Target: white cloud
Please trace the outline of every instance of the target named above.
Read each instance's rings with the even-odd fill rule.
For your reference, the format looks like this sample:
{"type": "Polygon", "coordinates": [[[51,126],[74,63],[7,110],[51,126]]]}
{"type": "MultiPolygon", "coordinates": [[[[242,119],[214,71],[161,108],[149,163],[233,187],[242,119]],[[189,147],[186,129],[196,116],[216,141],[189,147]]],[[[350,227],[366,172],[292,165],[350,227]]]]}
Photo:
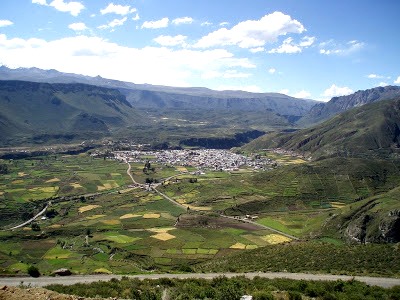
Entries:
{"type": "Polygon", "coordinates": [[[208,26],[212,25],[212,23],[207,21],[203,22],[202,21],[201,26],[208,26]]]}
{"type": "Polygon", "coordinates": [[[183,17],[181,18],[177,18],[173,20],[172,19],[172,24],[176,25],[187,24],[191,24],[193,21],[194,20],[190,17],[183,17]]]}
{"type": "Polygon", "coordinates": [[[240,72],[236,70],[227,70],[225,71],[212,71],[203,73],[201,77],[204,79],[224,78],[226,79],[239,78],[247,78],[253,75],[249,73],[240,72]]]}
{"type": "Polygon", "coordinates": [[[100,11],[102,15],[112,13],[124,16],[125,15],[132,13],[134,13],[138,10],[136,8],[132,8],[128,5],[125,6],[121,5],[115,5],[114,3],[110,3],[107,7],[101,10],[100,11]]]}
{"type": "Polygon", "coordinates": [[[332,40],[328,40],[330,41],[320,43],[320,54],[329,55],[334,55],[345,56],[357,52],[361,50],[365,47],[365,43],[354,40],[348,42],[344,45],[340,44],[338,44],[332,40]]]}
{"type": "Polygon", "coordinates": [[[384,87],[390,85],[388,83],[384,82],[380,82],[379,85],[380,87],[384,87]]]}
{"type": "Polygon", "coordinates": [[[73,23],[68,26],[68,28],[69,28],[75,31],[83,31],[87,29],[88,29],[84,23],[80,22],[78,23],[73,23]]]}
{"type": "Polygon", "coordinates": [[[276,71],[276,69],[275,68],[272,68],[268,69],[268,71],[270,74],[274,74],[276,71]]]}
{"type": "Polygon", "coordinates": [[[228,85],[222,85],[218,87],[217,86],[216,90],[223,91],[245,91],[255,93],[259,93],[263,92],[260,87],[259,87],[255,85],[240,86],[228,85]]]}
{"type": "Polygon", "coordinates": [[[257,48],[252,48],[251,47],[250,52],[255,53],[257,53],[265,51],[265,48],[263,47],[255,47],[257,48]]]}
{"type": "Polygon", "coordinates": [[[397,78],[394,82],[394,84],[400,84],[400,76],[398,77],[397,78]]]}
{"type": "Polygon", "coordinates": [[[13,25],[13,22],[9,20],[0,20],[0,27],[4,27],[13,25]]]}
{"type": "Polygon", "coordinates": [[[289,89],[283,89],[281,90],[277,93],[286,94],[284,95],[289,95],[289,89]]]}
{"type": "Polygon", "coordinates": [[[321,95],[324,97],[334,97],[339,96],[348,95],[353,93],[353,90],[348,87],[339,87],[334,84],[332,84],[332,86],[325,90],[323,94],[321,95]]]}
{"type": "Polygon", "coordinates": [[[74,1],[68,2],[64,2],[64,0],[54,0],[48,4],[46,0],[32,0],[32,3],[46,6],[50,6],[61,12],[69,12],[71,15],[75,16],[79,15],[82,10],[86,8],[85,7],[82,3],[74,1]]]}
{"type": "Polygon", "coordinates": [[[225,21],[226,22],[223,22],[219,23],[219,26],[224,27],[228,26],[230,23],[225,21]]]}
{"type": "Polygon", "coordinates": [[[159,20],[153,21],[146,21],[142,24],[141,28],[153,29],[164,28],[168,27],[169,22],[169,18],[164,18],[159,20]]]}
{"type": "Polygon", "coordinates": [[[133,21],[137,21],[140,20],[140,17],[138,13],[135,13],[137,14],[133,17],[132,18],[133,21]]]}
{"type": "Polygon", "coordinates": [[[100,75],[101,77],[139,83],[144,83],[175,86],[193,86],[194,82],[204,74],[208,72],[218,72],[224,74],[228,77],[241,76],[242,70],[255,68],[254,64],[246,58],[236,58],[233,53],[223,49],[204,50],[182,49],[177,49],[162,47],[148,47],[140,48],[125,47],[98,37],[84,36],[77,36],[49,41],[38,39],[27,39],[9,38],[4,34],[0,34],[0,55],[3,64],[12,68],[23,67],[36,67],[44,69],[56,69],[63,72],[69,72],[92,76],[100,75]],[[225,70],[238,70],[237,73],[225,70]]]}
{"type": "Polygon", "coordinates": [[[285,54],[301,53],[303,49],[303,48],[307,48],[313,44],[316,39],[315,37],[309,37],[307,36],[302,38],[301,42],[297,44],[293,42],[293,38],[290,37],[284,40],[282,44],[277,48],[272,49],[267,53],[287,53],[285,54]]]}
{"type": "Polygon", "coordinates": [[[315,37],[306,36],[302,38],[302,40],[299,44],[300,47],[309,47],[315,43],[316,39],[315,37]]]}
{"type": "Polygon", "coordinates": [[[184,47],[187,45],[186,42],[187,36],[180,35],[174,36],[166,36],[162,35],[153,39],[154,41],[163,46],[177,46],[179,45],[184,47]]]}
{"type": "Polygon", "coordinates": [[[47,4],[46,0],[32,0],[32,3],[35,4],[43,5],[47,5],[47,4]]]}
{"type": "Polygon", "coordinates": [[[293,43],[293,39],[290,37],[286,39],[285,39],[282,44],[277,48],[272,49],[267,53],[286,53],[288,54],[299,53],[302,51],[301,47],[293,43]]]}
{"type": "Polygon", "coordinates": [[[303,90],[300,91],[292,95],[293,97],[297,98],[301,98],[303,99],[311,97],[311,93],[307,91],[303,90]]]}
{"type": "Polygon", "coordinates": [[[117,26],[121,26],[127,21],[127,17],[125,17],[121,19],[115,19],[107,24],[106,25],[102,25],[97,28],[101,29],[104,29],[113,28],[117,26]]]}
{"type": "Polygon", "coordinates": [[[385,77],[380,75],[374,74],[370,74],[366,76],[367,78],[372,79],[378,79],[383,78],[385,77]]]}
{"type": "Polygon", "coordinates": [[[306,30],[303,25],[298,21],[280,12],[276,12],[266,15],[259,20],[248,20],[239,23],[230,29],[222,28],[211,33],[203,37],[194,45],[199,48],[206,48],[218,46],[236,45],[242,48],[252,48],[263,47],[266,43],[275,42],[279,36],[285,35],[289,33],[301,33],[306,30]]]}

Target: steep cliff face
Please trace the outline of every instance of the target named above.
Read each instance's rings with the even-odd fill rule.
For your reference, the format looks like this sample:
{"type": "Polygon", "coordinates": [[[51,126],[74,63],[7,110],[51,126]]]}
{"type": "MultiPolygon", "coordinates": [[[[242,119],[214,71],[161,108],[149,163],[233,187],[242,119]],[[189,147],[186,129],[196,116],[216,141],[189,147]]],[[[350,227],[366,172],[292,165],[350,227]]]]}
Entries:
{"type": "Polygon", "coordinates": [[[332,231],[336,231],[338,235],[341,235],[348,243],[396,243],[400,242],[400,198],[397,194],[400,190],[400,188],[396,188],[382,195],[360,201],[351,205],[347,211],[337,214],[326,224],[325,229],[332,231]]]}

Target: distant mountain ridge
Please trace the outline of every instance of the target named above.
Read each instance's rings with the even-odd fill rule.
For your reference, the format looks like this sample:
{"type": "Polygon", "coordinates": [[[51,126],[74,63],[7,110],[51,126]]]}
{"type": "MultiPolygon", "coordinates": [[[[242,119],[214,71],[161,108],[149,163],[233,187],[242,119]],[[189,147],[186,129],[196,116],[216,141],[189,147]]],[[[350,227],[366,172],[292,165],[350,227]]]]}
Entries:
{"type": "Polygon", "coordinates": [[[300,119],[299,124],[312,124],[320,122],[328,119],[333,116],[350,109],[364,105],[370,103],[393,98],[400,95],[400,86],[386,86],[384,87],[378,87],[370,89],[358,91],[350,95],[343,96],[337,97],[333,97],[329,102],[316,104],[309,112],[300,119]]]}
{"type": "Polygon", "coordinates": [[[308,112],[318,101],[293,98],[289,96],[277,93],[253,93],[241,91],[216,91],[205,88],[195,87],[186,88],[184,87],[173,87],[144,84],[138,84],[114,80],[106,79],[99,76],[93,77],[61,72],[54,70],[44,70],[36,68],[24,68],[12,69],[2,66],[0,69],[0,80],[22,80],[38,82],[59,83],[83,83],[117,89],[126,96],[127,100],[133,104],[136,108],[142,109],[151,108],[174,109],[202,109],[211,110],[215,109],[222,110],[235,110],[256,111],[269,110],[291,119],[297,120],[308,112]]]}

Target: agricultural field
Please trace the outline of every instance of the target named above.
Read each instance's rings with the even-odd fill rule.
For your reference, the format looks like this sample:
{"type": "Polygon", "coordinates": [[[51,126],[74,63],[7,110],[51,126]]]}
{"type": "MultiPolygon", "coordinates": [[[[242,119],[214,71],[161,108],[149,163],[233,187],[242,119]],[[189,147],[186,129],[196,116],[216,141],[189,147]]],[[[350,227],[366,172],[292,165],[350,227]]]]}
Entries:
{"type": "MultiPolygon", "coordinates": [[[[86,155],[60,157],[56,156],[39,159],[12,161],[8,162],[11,172],[2,179],[1,185],[3,189],[2,204],[13,203],[25,204],[33,208],[36,203],[44,203],[50,199],[52,203],[48,211],[53,211],[50,217],[36,219],[35,228],[29,224],[17,230],[0,232],[0,272],[7,274],[26,273],[29,266],[34,265],[44,274],[48,274],[61,267],[68,268],[75,273],[140,273],[155,270],[189,270],[192,264],[240,251],[253,249],[278,242],[287,242],[285,238],[269,240],[272,232],[267,229],[232,220],[225,220],[217,214],[206,211],[202,212],[189,204],[189,210],[173,204],[156,193],[129,186],[131,182],[126,173],[127,164],[101,159],[94,159],[86,155]],[[33,190],[38,194],[37,199],[29,198],[33,190]]],[[[160,180],[174,176],[166,186],[183,186],[191,176],[179,173],[188,171],[180,168],[165,167],[155,164],[151,175],[160,180]]],[[[144,174],[142,165],[132,163],[132,174],[137,181],[144,182],[148,174],[144,174]]],[[[223,172],[208,173],[201,180],[208,183],[232,176],[223,172]]],[[[191,197],[182,194],[182,199],[191,197]]]]}
{"type": "MultiPolygon", "coordinates": [[[[263,172],[246,170],[226,172],[218,171],[207,171],[201,174],[190,174],[194,169],[181,166],[165,166],[152,161],[152,169],[144,170],[142,163],[131,163],[131,176],[142,186],[135,185],[127,174],[128,164],[109,159],[94,158],[86,154],[72,156],[53,156],[0,162],[8,165],[9,172],[0,178],[1,228],[8,228],[30,218],[50,201],[50,205],[45,214],[34,222],[17,229],[0,231],[0,274],[25,274],[31,265],[36,266],[42,274],[48,275],[60,268],[67,268],[77,274],[108,273],[183,272],[223,268],[221,263],[212,264],[225,258],[263,249],[277,253],[293,242],[291,236],[303,239],[315,239],[324,244],[340,247],[345,243],[336,235],[321,235],[321,225],[335,213],[351,211],[351,206],[359,197],[366,197],[392,188],[400,177],[395,161],[382,164],[385,169],[381,183],[369,180],[372,175],[381,176],[373,165],[359,162],[359,169],[349,169],[344,166],[337,166],[297,162],[290,162],[273,170],[263,172]],[[150,177],[158,190],[143,188],[150,177]],[[245,222],[244,217],[253,219],[252,223],[245,222]]],[[[294,262],[288,261],[280,264],[270,261],[274,265],[283,267],[294,262]]],[[[308,246],[292,248],[304,254],[308,246]]]]}

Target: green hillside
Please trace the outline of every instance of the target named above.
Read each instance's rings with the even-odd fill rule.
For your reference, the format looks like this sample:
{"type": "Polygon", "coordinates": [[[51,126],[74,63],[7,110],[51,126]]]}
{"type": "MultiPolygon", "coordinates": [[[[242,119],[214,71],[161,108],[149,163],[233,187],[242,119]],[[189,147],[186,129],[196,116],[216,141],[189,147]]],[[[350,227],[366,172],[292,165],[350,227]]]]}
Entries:
{"type": "Polygon", "coordinates": [[[137,122],[137,114],[125,97],[116,90],[81,84],[53,84],[16,81],[0,81],[0,133],[2,144],[6,145],[11,143],[15,144],[19,142],[32,140],[38,142],[54,139],[61,140],[72,140],[78,137],[83,138],[89,134],[95,137],[108,135],[119,126],[137,122]]]}
{"type": "Polygon", "coordinates": [[[348,157],[377,156],[385,156],[398,152],[400,129],[400,98],[383,101],[370,104],[351,110],[336,116],[329,120],[319,125],[292,133],[268,134],[250,143],[242,149],[252,151],[267,148],[280,148],[305,153],[309,155],[314,159],[318,159],[335,156],[348,157]]]}

